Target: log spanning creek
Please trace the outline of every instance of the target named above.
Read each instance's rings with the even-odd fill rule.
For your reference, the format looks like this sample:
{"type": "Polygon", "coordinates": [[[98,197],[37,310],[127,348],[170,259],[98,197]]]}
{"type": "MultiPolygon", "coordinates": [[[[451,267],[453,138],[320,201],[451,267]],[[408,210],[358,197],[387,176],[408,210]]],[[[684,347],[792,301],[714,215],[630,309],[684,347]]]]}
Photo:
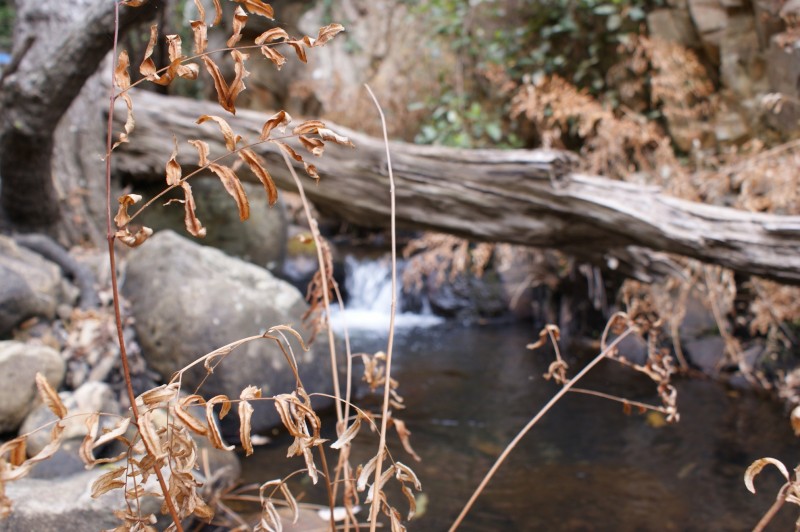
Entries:
{"type": "MultiPolygon", "coordinates": [[[[748,392],[734,391],[712,381],[680,380],[676,383],[681,422],[668,426],[658,414],[625,415],[619,403],[580,394],[567,394],[520,443],[470,512],[460,530],[489,531],[555,530],[576,531],[720,531],[751,530],[771,505],[782,482],[779,474],[768,467],[756,480],[757,495],[747,492],[742,477],[752,460],[768,456],[780,459],[791,469],[800,461],[800,450],[781,406],[748,392]]],[[[416,464],[392,436],[390,448],[395,459],[412,465],[422,483],[424,494],[418,497],[420,517],[409,523],[409,530],[445,531],[508,442],[559,388],[542,377],[552,359],[546,351],[532,352],[524,346],[537,338],[538,331],[527,325],[465,326],[439,322],[399,328],[395,341],[393,374],[408,408],[394,413],[412,430],[411,443],[423,460],[416,464]]],[[[603,362],[581,382],[581,386],[657,405],[656,387],[649,379],[611,362],[603,362]]],[[[244,482],[263,482],[303,467],[302,459],[284,459],[291,440],[280,433],[247,460],[244,482]]],[[[386,333],[356,329],[351,331],[353,353],[386,350],[386,333]]],[[[377,451],[377,437],[364,428],[353,444],[352,464],[364,463],[377,451]]],[[[305,502],[325,503],[325,489],[311,487],[306,477],[295,476],[294,493],[306,493],[305,502]]],[[[769,529],[790,530],[799,510],[787,503],[769,529]]],[[[357,402],[377,411],[380,399],[358,382],[357,402]]],[[[564,352],[573,376],[593,353],[564,352]]],[[[407,504],[401,494],[388,491],[398,509],[404,512],[407,504]]],[[[333,428],[336,419],[330,417],[322,422],[333,428]]]]}

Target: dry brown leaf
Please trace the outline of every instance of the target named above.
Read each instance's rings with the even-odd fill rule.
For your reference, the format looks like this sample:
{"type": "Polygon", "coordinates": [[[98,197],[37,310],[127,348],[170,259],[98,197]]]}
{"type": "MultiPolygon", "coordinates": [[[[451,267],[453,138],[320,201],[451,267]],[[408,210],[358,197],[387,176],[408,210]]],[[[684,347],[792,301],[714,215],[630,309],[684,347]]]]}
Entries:
{"type": "Polygon", "coordinates": [[[354,148],[354,144],[350,141],[348,137],[343,136],[337,134],[331,130],[326,128],[319,128],[317,132],[323,140],[335,142],[337,144],[354,148]]]}
{"type": "Polygon", "coordinates": [[[140,435],[145,445],[147,452],[153,456],[157,462],[166,457],[167,453],[162,444],[161,438],[159,436],[153,420],[154,414],[154,410],[148,410],[139,416],[138,425],[140,435]]]}
{"type": "Polygon", "coordinates": [[[417,461],[421,461],[420,456],[415,452],[410,443],[410,439],[411,431],[408,430],[404,422],[396,418],[391,418],[392,421],[403,446],[407,453],[413,457],[417,461]]]}
{"type": "Polygon", "coordinates": [[[127,93],[122,93],[116,97],[122,98],[126,105],[127,110],[126,121],[124,125],[124,131],[120,133],[117,141],[112,147],[112,151],[117,148],[120,144],[129,142],[129,136],[133,131],[135,126],[135,122],[132,110],[132,101],[130,97],[127,93]]]}
{"type": "Polygon", "coordinates": [[[336,36],[340,32],[344,31],[344,27],[340,24],[336,23],[333,23],[319,29],[318,35],[313,44],[314,47],[322,46],[328,42],[336,36]]]}
{"type": "Polygon", "coordinates": [[[166,182],[168,186],[172,186],[176,185],[180,182],[182,175],[182,170],[180,165],[177,161],[178,149],[177,140],[175,136],[173,136],[174,147],[169,159],[166,164],[166,182]]]}
{"type": "Polygon", "coordinates": [[[308,120],[303,122],[294,128],[292,132],[295,135],[302,135],[312,133],[316,133],[319,128],[324,128],[325,124],[319,120],[308,120]]]}
{"type": "Polygon", "coordinates": [[[193,32],[194,42],[194,48],[193,50],[195,55],[199,55],[205,52],[208,44],[207,31],[207,25],[201,19],[196,21],[191,21],[190,24],[193,32]]]}
{"type": "Polygon", "coordinates": [[[226,445],[224,442],[214,415],[214,406],[221,403],[222,407],[219,415],[219,419],[223,419],[230,409],[231,404],[229,398],[223,395],[219,395],[212,398],[206,402],[206,420],[208,427],[208,438],[212,445],[216,448],[230,451],[234,449],[234,445],[226,445]]]}
{"type": "Polygon", "coordinates": [[[218,116],[212,115],[202,115],[197,119],[196,124],[202,124],[209,120],[215,121],[218,125],[225,139],[227,149],[232,152],[236,150],[237,143],[242,139],[240,135],[235,135],[232,129],[226,120],[218,116]]]}
{"type": "Polygon", "coordinates": [[[91,498],[98,498],[104,494],[112,490],[124,487],[126,484],[124,480],[120,479],[126,471],[126,466],[119,466],[105,473],[97,478],[92,485],[91,498]]]}
{"type": "Polygon", "coordinates": [[[58,394],[50,385],[45,377],[39,371],[35,375],[35,381],[40,397],[47,406],[59,419],[63,419],[67,414],[67,409],[61,400],[58,394]]]}
{"type": "Polygon", "coordinates": [[[202,238],[206,236],[207,231],[196,215],[196,204],[193,196],[191,187],[188,182],[184,181],[181,184],[184,194],[184,202],[185,214],[184,219],[186,230],[195,237],[202,238]]]}
{"type": "Polygon", "coordinates": [[[356,487],[359,492],[364,491],[369,480],[376,468],[377,464],[378,455],[376,454],[362,467],[359,475],[357,481],[356,487]]]}
{"type": "Polygon", "coordinates": [[[283,55],[273,48],[269,46],[263,46],[259,49],[261,49],[262,54],[268,59],[276,66],[278,70],[281,70],[282,66],[286,63],[286,59],[283,55]]]}
{"type": "Polygon", "coordinates": [[[304,162],[304,165],[306,173],[312,178],[318,181],[320,178],[317,169],[315,165],[304,162]]]}
{"type": "Polygon", "coordinates": [[[285,152],[291,157],[295,160],[299,162],[303,162],[303,158],[292,148],[287,144],[283,142],[273,141],[285,152]]]}
{"type": "Polygon", "coordinates": [[[198,20],[204,23],[206,18],[206,13],[205,8],[202,3],[201,0],[193,0],[195,6],[198,11],[198,20]]]}
{"type": "Polygon", "coordinates": [[[27,458],[27,435],[23,435],[3,443],[0,447],[0,458],[8,455],[7,462],[13,466],[18,466],[25,462],[27,458]]]}
{"type": "Polygon", "coordinates": [[[175,416],[190,430],[200,435],[205,435],[209,432],[204,424],[185,410],[193,404],[201,404],[205,402],[201,395],[193,394],[180,399],[174,407],[175,416]]]}
{"type": "Polygon", "coordinates": [[[199,158],[198,165],[200,167],[204,167],[209,164],[208,155],[209,157],[210,149],[208,143],[204,141],[200,140],[189,140],[188,142],[192,145],[197,149],[199,158]]]}
{"type": "Polygon", "coordinates": [[[756,490],[754,486],[754,479],[766,466],[771,464],[777,468],[788,483],[790,480],[789,472],[782,462],[774,458],[766,458],[761,458],[753,462],[747,469],[744,476],[744,480],[746,487],[750,492],[755,494],[756,490]]]}
{"type": "Polygon", "coordinates": [[[91,466],[95,464],[96,460],[93,454],[93,445],[99,429],[99,412],[95,412],[86,417],[84,422],[87,429],[87,433],[85,436],[79,449],[79,455],[81,459],[87,466],[91,466]]]}
{"type": "Polygon", "coordinates": [[[249,12],[257,14],[265,17],[270,19],[274,19],[274,12],[271,6],[265,3],[261,0],[233,0],[236,2],[244,5],[249,12]]]}
{"type": "Polygon", "coordinates": [[[268,331],[268,333],[281,332],[285,332],[291,334],[299,343],[301,347],[304,351],[308,351],[309,349],[300,333],[289,325],[277,325],[272,327],[268,331]]]}
{"type": "Polygon", "coordinates": [[[336,449],[340,449],[351,442],[358,433],[360,429],[361,423],[361,414],[359,413],[356,418],[350,426],[339,437],[332,445],[331,443],[331,448],[336,449]]]}
{"type": "Polygon", "coordinates": [[[261,389],[254,386],[249,386],[240,393],[240,402],[238,408],[238,412],[240,424],[240,440],[247,456],[253,454],[253,449],[251,439],[251,419],[254,409],[248,401],[262,397],[261,389]]]}
{"type": "Polygon", "coordinates": [[[304,46],[304,42],[301,40],[287,40],[286,43],[293,47],[299,60],[304,63],[307,63],[307,58],[304,46]]]}
{"type": "Polygon", "coordinates": [[[218,176],[222,182],[223,186],[234,199],[238,207],[240,220],[244,221],[249,218],[249,203],[243,187],[238,177],[230,167],[214,163],[210,163],[208,168],[218,176]]]}
{"type": "Polygon", "coordinates": [[[272,43],[276,41],[283,40],[288,40],[289,36],[287,32],[281,28],[277,27],[268,30],[256,37],[254,41],[256,45],[262,45],[266,43],[272,43]]]}
{"type": "Polygon", "coordinates": [[[259,140],[263,141],[269,138],[271,131],[277,127],[281,128],[281,134],[285,133],[285,129],[286,127],[292,119],[290,115],[282,110],[276,113],[265,122],[262,128],[262,131],[259,140]]]}
{"type": "Polygon", "coordinates": [[[152,24],[150,30],[150,35],[142,63],[140,65],[139,70],[140,74],[149,79],[156,76],[157,69],[155,64],[151,58],[157,41],[158,31],[158,24],[152,24]]]}
{"type": "Polygon", "coordinates": [[[103,446],[118,438],[123,437],[131,423],[131,417],[127,417],[120,420],[115,428],[107,431],[96,440],[93,445],[95,449],[103,446]]]}
{"type": "Polygon", "coordinates": [[[271,176],[265,167],[265,161],[248,147],[239,151],[239,157],[247,163],[251,170],[259,179],[263,185],[267,194],[268,200],[270,206],[274,205],[277,201],[278,197],[278,191],[271,176]]]}
{"type": "Polygon", "coordinates": [[[215,16],[214,20],[211,25],[212,27],[217,25],[221,22],[223,14],[222,8],[219,0],[212,0],[215,8],[215,16]]]}
{"type": "Polygon", "coordinates": [[[124,227],[129,223],[130,219],[128,212],[128,208],[142,199],[142,196],[137,194],[126,194],[119,197],[118,200],[119,206],[118,211],[114,218],[114,220],[118,227],[124,227]]]}
{"type": "Polygon", "coordinates": [[[233,26],[233,33],[230,38],[226,42],[226,46],[229,48],[233,48],[240,41],[242,36],[241,33],[245,26],[248,18],[248,16],[242,8],[241,6],[237,6],[234,13],[233,26]]]}
{"type": "Polygon", "coordinates": [[[178,395],[179,387],[177,383],[172,383],[159,386],[146,391],[136,398],[136,402],[144,407],[157,407],[172,400],[178,395]]]}
{"type": "Polygon", "coordinates": [[[131,82],[129,71],[130,63],[129,56],[127,50],[122,50],[118,58],[117,64],[114,71],[114,79],[115,85],[124,91],[130,88],[131,82]]]}
{"type": "Polygon", "coordinates": [[[234,61],[235,78],[229,86],[225,80],[216,64],[207,56],[203,56],[203,60],[206,67],[214,82],[215,88],[217,93],[218,101],[223,108],[233,114],[236,112],[235,105],[235,101],[241,91],[245,89],[243,79],[250,74],[244,67],[244,62],[248,56],[237,50],[231,50],[231,56],[234,61]]]}
{"type": "MultiPolygon", "coordinates": [[[[51,431],[51,441],[38,453],[29,459],[23,461],[18,467],[11,469],[7,467],[4,469],[0,469],[0,485],[4,482],[17,480],[26,476],[35,464],[51,458],[59,448],[63,438],[65,426],[59,422],[56,422],[51,431]]],[[[15,443],[10,449],[16,453],[19,453],[20,443],[15,443]]],[[[5,452],[6,444],[0,447],[0,457],[5,452]]],[[[21,438],[17,438],[12,442],[18,442],[21,438]]],[[[14,458],[17,459],[21,458],[21,455],[14,458]]]]}
{"type": "Polygon", "coordinates": [[[130,247],[137,247],[143,243],[153,234],[153,229],[143,226],[133,235],[127,227],[116,232],[114,236],[124,244],[130,247]]]}
{"type": "Polygon", "coordinates": [[[325,146],[323,141],[316,138],[312,138],[301,135],[298,139],[305,149],[311,153],[315,156],[320,156],[323,154],[325,146]]]}

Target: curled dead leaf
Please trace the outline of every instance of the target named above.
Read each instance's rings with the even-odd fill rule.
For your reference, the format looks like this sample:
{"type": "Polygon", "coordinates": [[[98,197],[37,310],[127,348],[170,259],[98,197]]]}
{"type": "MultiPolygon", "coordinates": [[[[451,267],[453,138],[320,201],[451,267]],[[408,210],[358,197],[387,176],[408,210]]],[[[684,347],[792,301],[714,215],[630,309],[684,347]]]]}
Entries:
{"type": "Polygon", "coordinates": [[[297,138],[306,150],[307,150],[315,156],[320,156],[323,154],[325,145],[323,141],[319,139],[301,135],[297,138]]]}
{"type": "Polygon", "coordinates": [[[339,437],[332,445],[331,443],[331,448],[336,449],[340,449],[351,442],[359,432],[361,425],[361,414],[359,413],[356,418],[350,426],[339,437]]]}
{"type": "Polygon", "coordinates": [[[264,32],[254,39],[255,44],[260,45],[271,43],[278,41],[287,40],[290,38],[288,34],[284,29],[277,27],[268,30],[264,32]]]}
{"type": "Polygon", "coordinates": [[[184,202],[185,214],[184,219],[186,230],[195,237],[201,238],[206,236],[207,231],[196,215],[196,204],[192,193],[192,189],[188,182],[182,181],[181,186],[184,193],[184,202]]]}
{"type": "Polygon", "coordinates": [[[129,72],[130,62],[127,50],[122,50],[118,58],[117,64],[114,71],[114,79],[115,85],[124,91],[130,88],[131,82],[129,72]]]}
{"type": "Polygon", "coordinates": [[[301,40],[287,40],[286,44],[290,45],[294,49],[297,56],[300,61],[307,64],[307,59],[306,52],[304,46],[304,42],[301,40]]]}
{"type": "Polygon", "coordinates": [[[240,440],[247,456],[253,454],[253,448],[251,440],[251,419],[254,409],[248,401],[251,400],[261,398],[261,389],[254,386],[249,386],[240,393],[240,402],[238,408],[238,412],[240,423],[240,440]]]}
{"type": "Polygon", "coordinates": [[[128,208],[141,200],[143,196],[136,194],[126,194],[119,197],[118,200],[119,206],[118,211],[114,218],[114,220],[118,227],[124,227],[129,223],[130,219],[128,212],[128,208]]]}
{"type": "Polygon", "coordinates": [[[338,134],[329,129],[325,128],[319,128],[317,132],[323,140],[328,141],[334,142],[337,144],[350,147],[355,149],[355,146],[349,138],[338,134]]]}
{"type": "Polygon", "coordinates": [[[126,121],[124,125],[124,131],[120,133],[117,140],[112,147],[112,151],[117,148],[120,144],[129,142],[129,137],[135,127],[135,122],[132,109],[133,105],[130,97],[127,93],[123,93],[117,96],[118,98],[122,98],[126,105],[126,121]]]}
{"type": "Polygon", "coordinates": [[[173,136],[174,147],[170,157],[166,164],[166,179],[167,185],[172,186],[176,185],[180,182],[182,175],[182,170],[180,165],[177,161],[178,149],[177,140],[175,136],[173,136]]]}
{"type": "Polygon", "coordinates": [[[207,25],[201,19],[196,21],[191,21],[190,24],[193,32],[194,48],[193,50],[196,56],[205,52],[208,44],[207,29],[207,25]]]}
{"type": "Polygon", "coordinates": [[[282,67],[286,62],[286,57],[273,48],[269,46],[261,46],[260,51],[261,49],[262,54],[274,64],[279,71],[282,67]]]}
{"type": "Polygon", "coordinates": [[[133,235],[127,227],[116,232],[114,237],[129,247],[137,247],[143,243],[153,234],[153,229],[143,226],[137,230],[133,235]]]}
{"type": "Polygon", "coordinates": [[[324,128],[325,124],[321,121],[317,120],[308,120],[303,122],[297,126],[292,131],[294,135],[302,135],[312,133],[316,133],[319,128],[324,128]]]}
{"type": "Polygon", "coordinates": [[[224,395],[219,395],[212,398],[206,402],[206,420],[208,428],[208,438],[212,445],[216,448],[230,451],[234,449],[234,445],[226,445],[224,442],[214,415],[214,407],[217,403],[221,405],[221,410],[219,415],[219,419],[223,419],[230,409],[231,405],[229,398],[224,395]]]}
{"type": "Polygon", "coordinates": [[[143,60],[139,67],[139,71],[141,75],[149,79],[154,76],[156,76],[157,69],[155,64],[152,59],[152,55],[157,41],[158,33],[158,24],[153,24],[150,28],[150,37],[145,52],[143,60]]]}
{"type": "Polygon", "coordinates": [[[240,220],[244,221],[249,218],[249,203],[243,187],[236,173],[229,167],[211,162],[207,167],[218,176],[227,192],[235,199],[238,208],[240,220]]]}
{"type": "MultiPolygon", "coordinates": [[[[211,120],[217,123],[224,137],[227,149],[232,152],[236,150],[237,143],[241,140],[241,136],[235,134],[226,120],[218,116],[212,115],[201,115],[196,122],[198,124],[202,124],[207,121],[211,120]]],[[[206,143],[206,156],[208,146],[206,143]]]]}
{"type": "Polygon", "coordinates": [[[274,19],[274,10],[270,5],[265,3],[261,0],[234,0],[234,1],[243,5],[249,12],[257,14],[265,17],[270,19],[274,19]]]}
{"type": "Polygon", "coordinates": [[[322,46],[328,42],[341,32],[342,32],[346,29],[340,24],[336,23],[332,23],[319,29],[318,35],[313,44],[314,47],[322,46]]]}
{"type": "Polygon", "coordinates": [[[241,6],[237,6],[234,15],[232,24],[233,26],[233,33],[230,38],[226,42],[226,47],[233,48],[241,39],[242,35],[241,33],[245,26],[248,18],[248,16],[242,8],[241,6]]]}
{"type": "Polygon", "coordinates": [[[767,465],[773,465],[779,470],[787,482],[790,482],[789,472],[782,462],[774,458],[761,458],[753,462],[747,469],[744,476],[744,480],[746,487],[751,493],[755,494],[754,479],[767,465]]]}
{"type": "Polygon", "coordinates": [[[200,140],[189,140],[188,142],[192,145],[197,149],[199,158],[198,165],[200,167],[204,167],[208,165],[209,161],[208,157],[210,152],[209,146],[207,142],[200,140]]]}
{"type": "Polygon", "coordinates": [[[239,151],[239,157],[247,163],[253,173],[258,177],[265,189],[270,207],[277,202],[278,196],[278,190],[271,176],[265,167],[265,161],[248,147],[239,151]]]}
{"type": "Polygon", "coordinates": [[[95,499],[112,490],[124,487],[126,485],[125,481],[121,479],[126,470],[126,466],[119,466],[105,473],[97,478],[92,485],[91,497],[95,499]]]}
{"type": "Polygon", "coordinates": [[[286,112],[282,110],[276,113],[267,120],[264,124],[259,139],[262,141],[268,139],[273,129],[280,128],[282,133],[284,133],[286,127],[293,118],[286,112]]]}
{"type": "Polygon", "coordinates": [[[67,414],[67,409],[61,400],[58,394],[50,385],[45,377],[39,371],[35,375],[35,381],[40,397],[47,406],[59,419],[63,419],[67,414]]]}

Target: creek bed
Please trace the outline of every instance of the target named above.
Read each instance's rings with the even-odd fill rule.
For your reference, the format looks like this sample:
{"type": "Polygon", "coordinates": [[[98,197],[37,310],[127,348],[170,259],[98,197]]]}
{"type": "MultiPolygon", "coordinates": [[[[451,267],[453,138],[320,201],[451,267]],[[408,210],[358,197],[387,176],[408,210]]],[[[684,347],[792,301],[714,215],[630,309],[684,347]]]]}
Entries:
{"type": "MultiPolygon", "coordinates": [[[[756,480],[757,495],[750,494],[743,484],[743,472],[754,459],[769,456],[781,459],[791,470],[800,460],[800,450],[781,406],[748,393],[733,391],[711,381],[686,380],[677,382],[680,423],[665,426],[657,415],[624,415],[620,404],[589,396],[568,394],[522,441],[473,508],[460,530],[663,531],[751,530],[774,500],[782,478],[768,467],[756,480]]],[[[441,531],[447,529],[504,446],[555,392],[558,386],[541,378],[552,358],[545,352],[530,352],[524,346],[538,336],[536,330],[518,325],[461,327],[446,323],[435,327],[400,330],[395,340],[394,373],[408,409],[396,412],[412,432],[411,443],[424,460],[416,464],[395,441],[390,447],[395,459],[411,464],[422,481],[424,513],[409,524],[409,530],[441,531]]],[[[653,382],[612,362],[602,362],[580,385],[650,403],[658,402],[653,382]]],[[[303,467],[301,459],[284,459],[290,440],[281,434],[245,462],[245,482],[262,482],[303,467]]],[[[377,450],[377,438],[364,428],[353,444],[353,464],[365,461],[377,450]]],[[[385,350],[385,334],[353,332],[353,352],[385,350]]],[[[798,513],[794,506],[786,505],[768,530],[791,530],[798,513]]],[[[306,502],[324,502],[324,488],[311,489],[307,480],[297,480],[292,489],[305,495],[306,502]]],[[[358,404],[379,405],[360,385],[358,404]]],[[[580,361],[565,351],[573,375],[580,361]]],[[[402,512],[406,507],[402,495],[391,498],[402,512]]],[[[331,416],[323,422],[332,427],[335,421],[331,416]]],[[[587,356],[576,357],[585,364],[587,356]]]]}

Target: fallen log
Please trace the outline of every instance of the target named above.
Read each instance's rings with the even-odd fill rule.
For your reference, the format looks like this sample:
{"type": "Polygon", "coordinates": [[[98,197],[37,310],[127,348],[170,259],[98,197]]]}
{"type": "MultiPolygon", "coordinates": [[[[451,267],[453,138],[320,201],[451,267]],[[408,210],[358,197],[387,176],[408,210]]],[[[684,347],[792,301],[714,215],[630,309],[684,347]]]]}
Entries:
{"type": "MultiPolygon", "coordinates": [[[[446,232],[476,240],[504,242],[557,249],[586,258],[628,261],[633,269],[650,271],[660,256],[644,250],[677,254],[786,283],[800,285],[800,217],[754,213],[686,201],[663,194],[658,188],[570,172],[571,160],[567,153],[545,150],[466,150],[391,142],[391,153],[397,194],[397,219],[400,226],[446,232]]],[[[184,142],[188,139],[202,139],[211,145],[212,155],[226,152],[221,134],[213,124],[195,125],[198,115],[221,113],[214,103],[136,92],[134,99],[136,129],[131,138],[113,157],[116,173],[132,181],[163,180],[164,166],[172,151],[171,135],[175,135],[182,149],[178,161],[187,168],[197,164],[196,151],[184,142]]],[[[341,218],[363,226],[387,226],[389,221],[389,187],[384,142],[329,123],[334,130],[351,138],[357,150],[330,145],[321,158],[305,157],[317,167],[322,177],[318,184],[308,179],[305,190],[310,199],[322,209],[335,211],[341,218]]],[[[296,189],[277,146],[266,142],[255,148],[270,163],[269,170],[279,187],[289,190],[296,189]]],[[[242,110],[227,118],[236,133],[256,141],[267,114],[242,110]]],[[[125,114],[117,115],[120,128],[125,114]]]]}

